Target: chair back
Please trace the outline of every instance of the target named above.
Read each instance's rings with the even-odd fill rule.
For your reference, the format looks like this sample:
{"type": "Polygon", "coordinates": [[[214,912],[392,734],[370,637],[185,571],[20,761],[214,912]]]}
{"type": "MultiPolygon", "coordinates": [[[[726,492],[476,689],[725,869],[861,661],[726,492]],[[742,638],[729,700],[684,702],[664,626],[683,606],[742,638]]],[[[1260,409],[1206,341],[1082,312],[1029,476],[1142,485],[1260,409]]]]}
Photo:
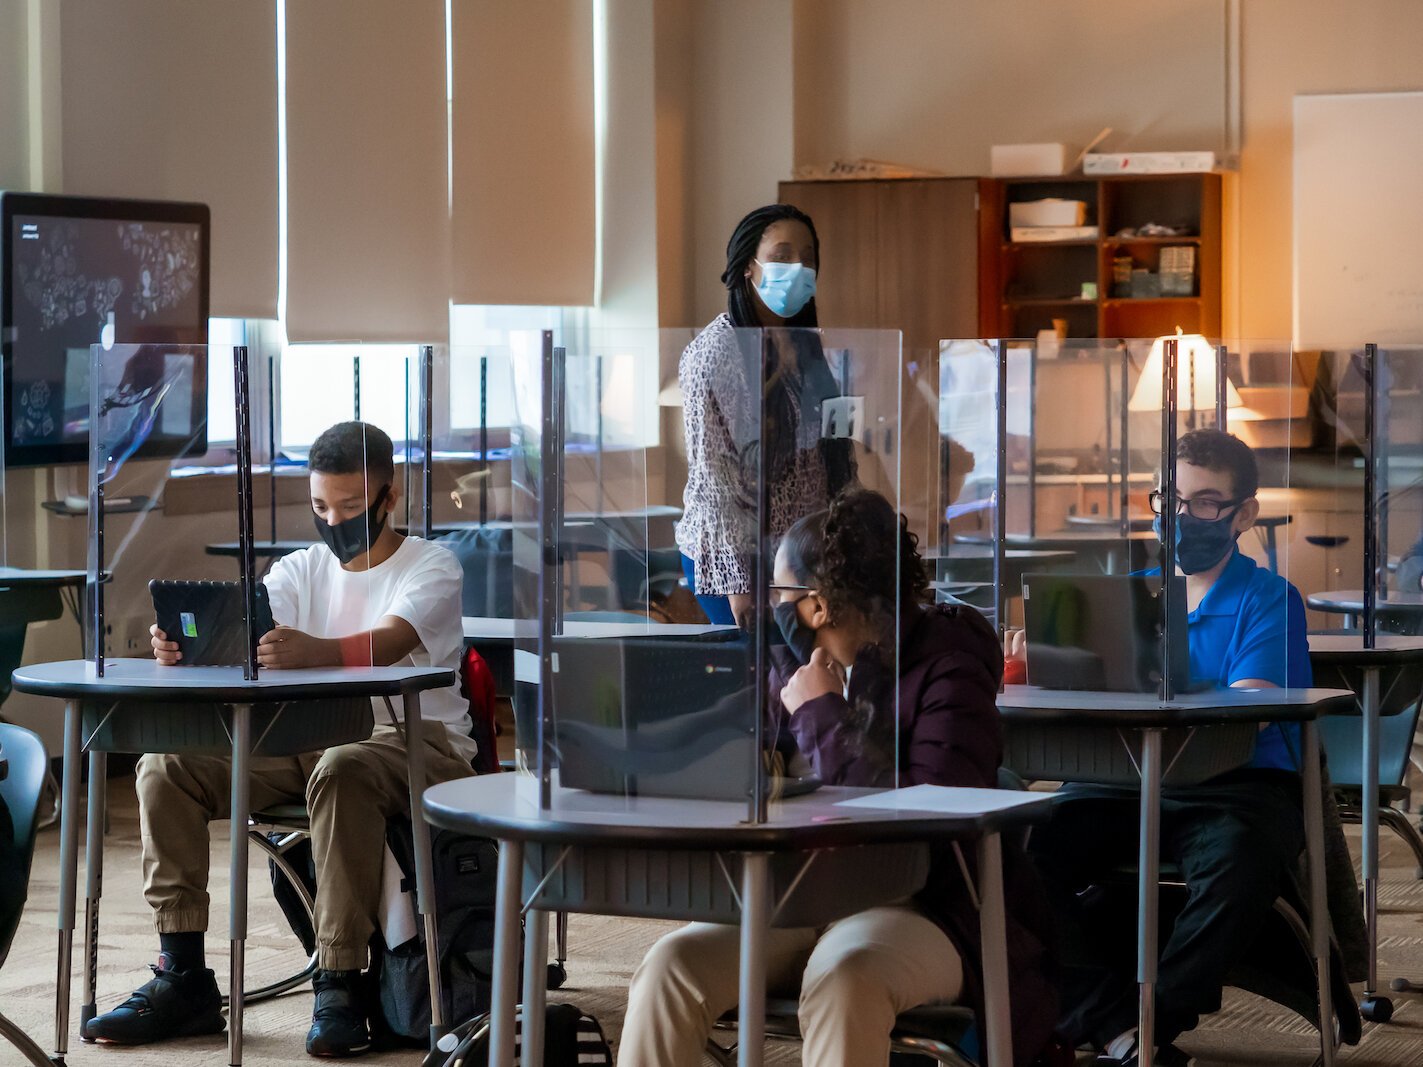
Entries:
{"type": "Polygon", "coordinates": [[[47,755],[37,735],[18,726],[0,723],[0,965],[4,962],[17,929],[27,896],[31,864],[35,843],[39,804],[47,769],[47,755]]]}
{"type": "MultiPolygon", "coordinates": [[[[1423,665],[1410,665],[1380,670],[1379,769],[1380,785],[1401,785],[1407,768],[1411,746],[1423,703],[1423,665]]],[[[1320,739],[1327,755],[1331,781],[1336,785],[1357,786],[1362,784],[1362,717],[1354,714],[1325,716],[1319,720],[1320,739]]],[[[1362,671],[1356,668],[1334,668],[1315,670],[1315,685],[1350,689],[1357,694],[1363,693],[1362,671]]]]}

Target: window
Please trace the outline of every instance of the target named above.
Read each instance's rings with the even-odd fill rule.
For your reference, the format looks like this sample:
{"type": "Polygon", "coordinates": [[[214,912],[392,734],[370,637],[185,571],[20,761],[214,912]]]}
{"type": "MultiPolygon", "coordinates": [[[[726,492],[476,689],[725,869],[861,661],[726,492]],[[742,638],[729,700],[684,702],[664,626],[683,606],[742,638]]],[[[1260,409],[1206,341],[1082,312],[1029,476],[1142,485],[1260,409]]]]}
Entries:
{"type": "Polygon", "coordinates": [[[232,346],[247,344],[246,320],[225,318],[209,318],[209,353],[207,387],[208,433],[209,450],[234,446],[236,438],[235,390],[232,346]]]}
{"type": "Polygon", "coordinates": [[[306,344],[285,346],[281,357],[279,407],[280,417],[279,438],[283,451],[307,449],[321,432],[337,423],[359,418],[382,428],[397,444],[418,435],[417,346],[410,345],[306,344]]]}

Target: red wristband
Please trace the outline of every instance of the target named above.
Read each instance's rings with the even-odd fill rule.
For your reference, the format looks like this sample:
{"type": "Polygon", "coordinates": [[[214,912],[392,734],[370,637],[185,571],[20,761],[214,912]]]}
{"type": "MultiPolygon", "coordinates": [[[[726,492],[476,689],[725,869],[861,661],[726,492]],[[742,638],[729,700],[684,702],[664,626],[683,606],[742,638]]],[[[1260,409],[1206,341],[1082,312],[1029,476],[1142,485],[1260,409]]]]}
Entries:
{"type": "Polygon", "coordinates": [[[344,667],[368,667],[373,665],[370,634],[364,633],[340,638],[339,643],[341,662],[344,667]]]}

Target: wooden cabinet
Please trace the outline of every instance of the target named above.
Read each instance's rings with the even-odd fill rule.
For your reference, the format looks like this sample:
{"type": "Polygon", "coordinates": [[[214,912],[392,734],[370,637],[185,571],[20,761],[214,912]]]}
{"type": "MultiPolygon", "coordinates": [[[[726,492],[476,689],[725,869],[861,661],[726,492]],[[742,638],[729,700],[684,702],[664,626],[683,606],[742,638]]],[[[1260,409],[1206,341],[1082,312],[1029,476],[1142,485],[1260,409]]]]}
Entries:
{"type": "Polygon", "coordinates": [[[986,337],[1031,338],[1057,320],[1066,320],[1068,337],[1153,337],[1181,330],[1218,338],[1221,328],[1221,218],[1222,174],[980,179],[979,246],[979,331],[986,337]],[[1096,227],[1096,236],[1047,241],[1014,240],[1010,221],[1011,205],[1050,198],[1085,202],[1085,226],[1096,227]],[[1157,291],[1162,284],[1162,266],[1190,260],[1184,292],[1157,291]],[[1141,235],[1138,231],[1153,222],[1185,231],[1173,236],[1141,235]],[[1121,283],[1114,275],[1118,260],[1136,271],[1135,278],[1121,283]],[[1095,285],[1095,295],[1084,295],[1083,282],[1095,285]]]}
{"type": "Polygon", "coordinates": [[[828,327],[901,330],[906,357],[936,356],[940,339],[977,336],[978,241],[977,178],[900,180],[783,182],[779,187],[779,200],[799,207],[813,218],[821,241],[821,268],[817,282],[817,304],[821,325],[828,327]]]}

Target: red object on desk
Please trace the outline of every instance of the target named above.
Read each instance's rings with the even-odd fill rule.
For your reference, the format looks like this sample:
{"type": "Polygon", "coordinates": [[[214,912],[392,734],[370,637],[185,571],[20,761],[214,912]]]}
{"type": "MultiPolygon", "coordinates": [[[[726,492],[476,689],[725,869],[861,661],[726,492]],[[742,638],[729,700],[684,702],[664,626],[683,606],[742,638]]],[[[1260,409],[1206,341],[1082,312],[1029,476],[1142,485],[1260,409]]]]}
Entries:
{"type": "Polygon", "coordinates": [[[1026,684],[1027,678],[1025,661],[1021,659],[1006,659],[1004,666],[1004,685],[1026,684]]]}

